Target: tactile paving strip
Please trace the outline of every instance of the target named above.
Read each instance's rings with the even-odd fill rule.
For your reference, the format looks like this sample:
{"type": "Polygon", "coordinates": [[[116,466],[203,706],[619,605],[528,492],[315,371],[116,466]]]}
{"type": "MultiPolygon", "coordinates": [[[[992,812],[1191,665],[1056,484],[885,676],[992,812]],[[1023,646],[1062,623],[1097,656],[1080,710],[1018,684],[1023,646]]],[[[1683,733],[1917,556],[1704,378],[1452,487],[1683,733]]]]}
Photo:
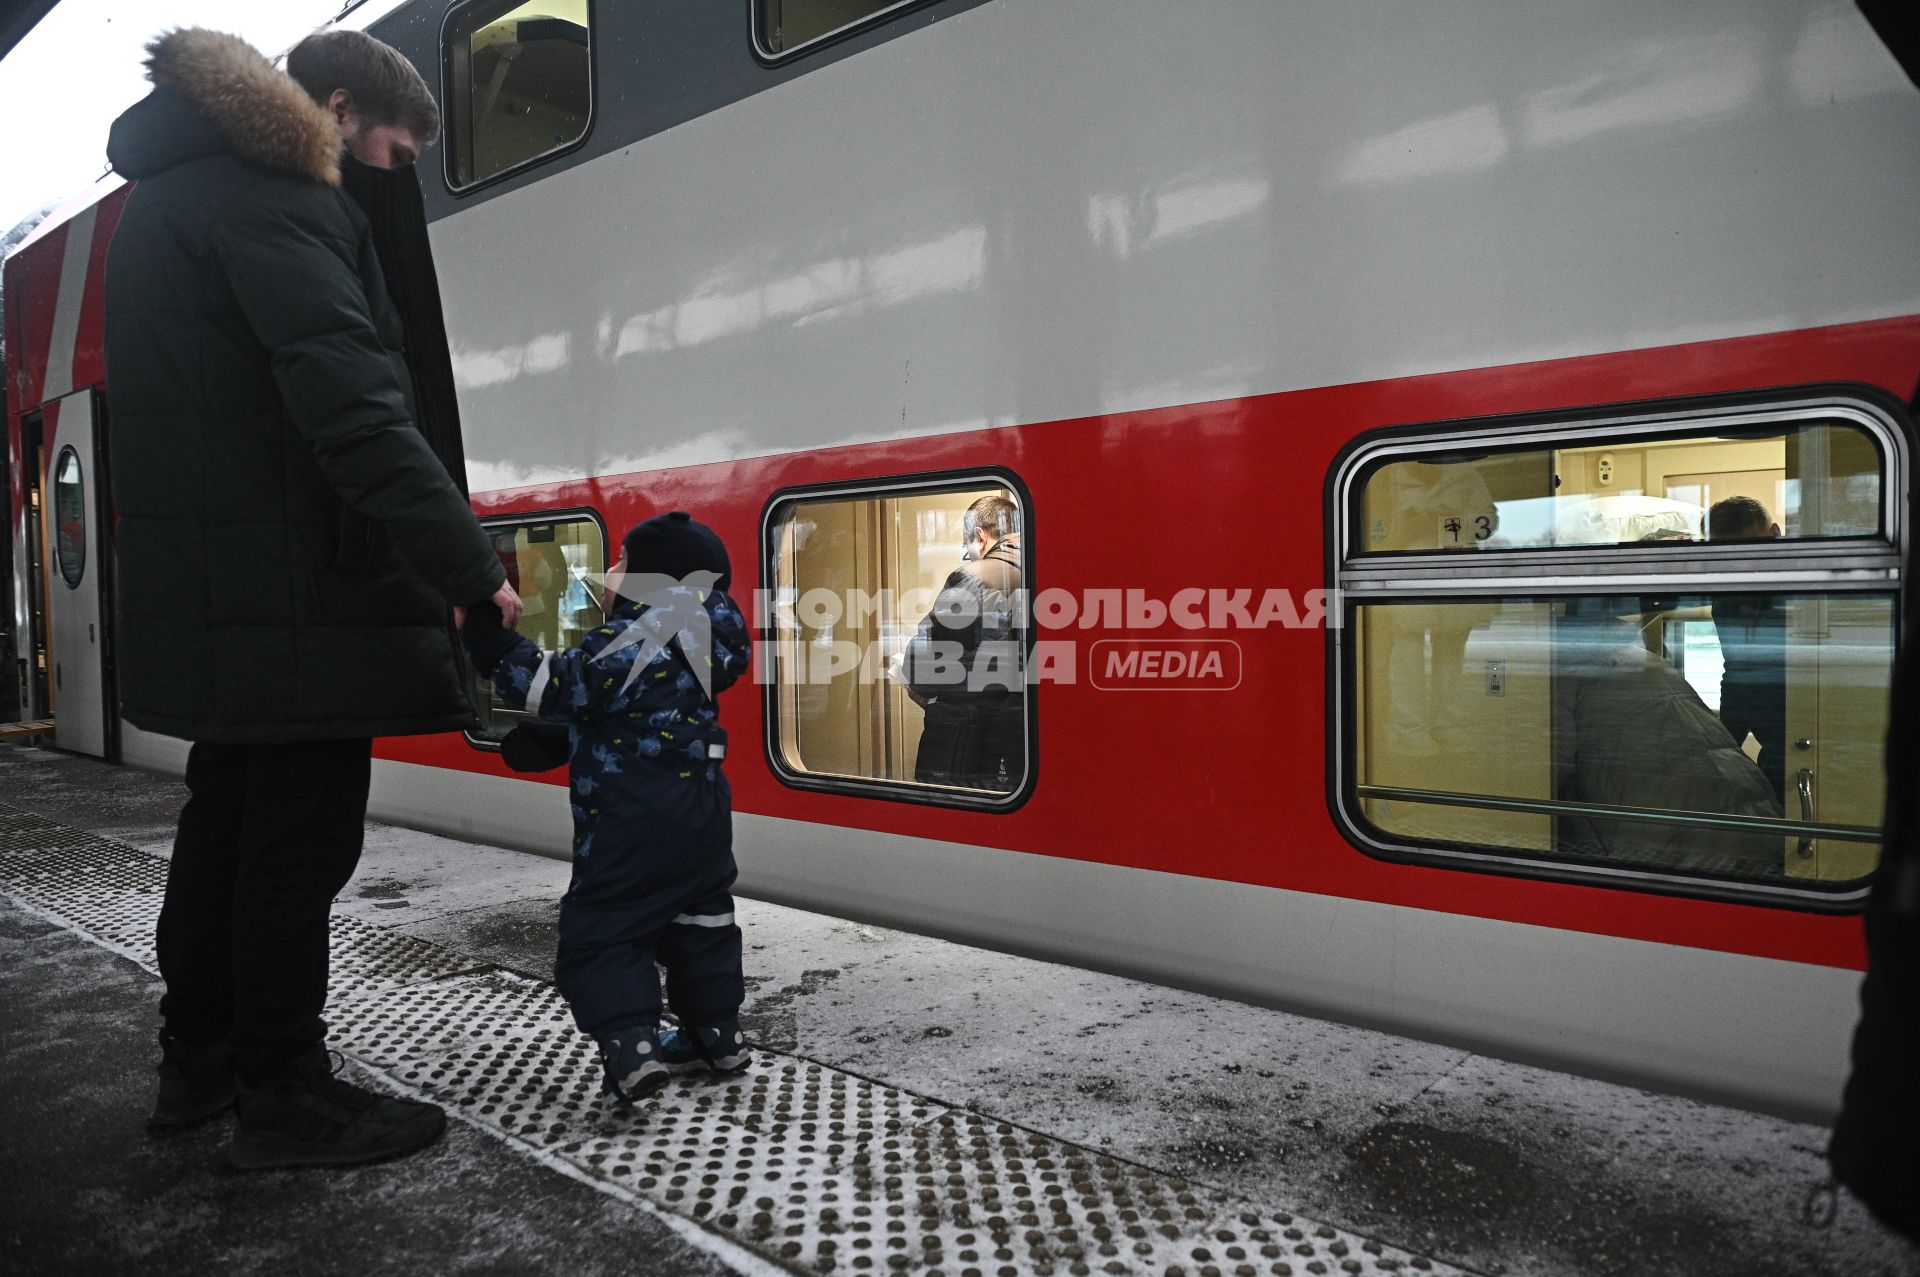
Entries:
{"type": "Polygon", "coordinates": [[[146,966],[153,966],[154,933],[165,887],[166,861],[89,835],[59,839],[33,852],[18,844],[40,833],[30,827],[24,833],[8,818],[12,812],[0,809],[0,829],[12,835],[14,844],[0,858],[0,889],[132,955],[146,966]]]}
{"type": "MultiPolygon", "coordinates": [[[[1163,1277],[1281,1277],[1461,1271],[1355,1235],[1247,1203],[1165,1174],[974,1113],[963,1112],[807,1061],[761,1051],[744,1074],[718,1079],[683,1079],[639,1105],[623,1109],[600,1096],[596,1054],[551,986],[498,971],[445,949],[350,918],[332,919],[334,976],[329,1017],[337,1046],[479,1122],[713,1229],[797,1273],[1002,1277],[1109,1274],[1163,1277]]],[[[166,870],[164,859],[0,805],[0,889],[149,960],[166,870]]]]}
{"type": "MultiPolygon", "coordinates": [[[[0,889],[131,954],[149,968],[155,967],[154,936],[164,895],[169,863],[163,858],[11,807],[0,806],[0,889]]],[[[406,985],[490,969],[487,964],[421,940],[336,915],[330,920],[330,1000],[335,1003],[383,993],[406,985]]]]}
{"type": "Polygon", "coordinates": [[[384,994],[411,985],[490,970],[491,964],[398,932],[376,927],[349,917],[334,915],[330,920],[330,966],[329,999],[331,1004],[384,994]]]}
{"type": "Polygon", "coordinates": [[[738,1233],[741,1240],[771,1247],[785,1261],[818,1272],[920,1272],[980,1277],[986,1274],[1185,1274],[1195,1276],[1435,1272],[1429,1260],[1283,1213],[1264,1214],[1226,1195],[978,1114],[954,1113],[863,1150],[846,1166],[850,1206],[811,1213],[797,1196],[763,1202],[738,1233]]]}
{"type": "Polygon", "coordinates": [[[334,1039],[361,1059],[444,1101],[459,1105],[476,1119],[614,1177],[634,1174],[643,1163],[666,1175],[681,1161],[725,1159],[733,1143],[770,1162],[778,1177],[813,1168],[822,1169],[878,1135],[900,1131],[946,1111],[913,1096],[806,1062],[760,1053],[744,1075],[682,1082],[644,1104],[623,1109],[600,1095],[600,1067],[591,1040],[578,1031],[562,998],[548,985],[500,971],[479,977],[411,987],[337,1006],[330,1014],[334,1039]]]}
{"type": "Polygon", "coordinates": [[[97,836],[10,806],[0,805],[0,866],[4,866],[4,857],[15,853],[38,854],[51,848],[85,846],[100,841],[97,836]]]}

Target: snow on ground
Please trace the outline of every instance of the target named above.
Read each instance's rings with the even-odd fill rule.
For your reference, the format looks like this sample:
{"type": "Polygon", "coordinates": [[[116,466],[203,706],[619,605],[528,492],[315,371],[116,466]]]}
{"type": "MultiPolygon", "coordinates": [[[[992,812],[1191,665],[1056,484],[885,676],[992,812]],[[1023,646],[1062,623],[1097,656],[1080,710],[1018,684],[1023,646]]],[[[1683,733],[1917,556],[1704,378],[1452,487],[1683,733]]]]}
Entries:
{"type": "MultiPolygon", "coordinates": [[[[744,899],[749,1033],[769,1046],[1059,1137],[1489,1273],[1558,1275],[1665,1273],[1767,1275],[1920,1273],[1920,1254],[1886,1233],[1844,1196],[1834,1226],[1822,1232],[1801,1221],[1807,1193],[1825,1180],[1823,1128],[1482,1057],[1462,1050],[744,899]]],[[[371,924],[392,927],[543,979],[550,974],[554,919],[568,869],[561,862],[376,824],[360,869],[336,908],[371,924]]],[[[35,750],[0,750],[0,800],[162,851],[182,792],[176,783],[35,750]]]]}
{"type": "MultiPolygon", "coordinates": [[[[682,1277],[724,1277],[735,1272],[674,1222],[544,1167],[470,1125],[454,1121],[441,1143],[402,1161],[345,1170],[234,1175],[220,1161],[232,1124],[225,1120],[156,1138],[143,1128],[152,1097],[158,981],[132,963],[0,898],[0,1148],[0,1270],[18,1274],[264,1273],[351,1277],[373,1272],[484,1274],[547,1272],[599,1277],[645,1271],[682,1277]]],[[[349,1067],[350,1078],[378,1087],[381,1081],[349,1067]]]]}

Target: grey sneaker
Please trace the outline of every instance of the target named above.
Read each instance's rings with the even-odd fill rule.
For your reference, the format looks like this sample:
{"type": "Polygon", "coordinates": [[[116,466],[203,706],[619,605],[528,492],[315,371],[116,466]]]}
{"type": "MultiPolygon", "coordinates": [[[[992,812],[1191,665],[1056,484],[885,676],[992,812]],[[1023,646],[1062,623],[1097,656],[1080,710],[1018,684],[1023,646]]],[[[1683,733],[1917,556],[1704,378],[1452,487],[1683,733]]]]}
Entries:
{"type": "Polygon", "coordinates": [[[206,1045],[192,1045],[179,1041],[163,1028],[158,1036],[163,1056],[157,1068],[159,1083],[154,1109],[147,1122],[151,1130],[181,1130],[216,1116],[234,1103],[237,1091],[230,1044],[226,1037],[206,1045]]]}
{"type": "Polygon", "coordinates": [[[690,1026],[664,1029],[659,1036],[659,1051],[668,1071],[675,1075],[709,1071],[724,1074],[739,1072],[746,1069],[751,1053],[736,1019],[730,1018],[715,1026],[695,1028],[690,1026]]]}
{"type": "Polygon", "coordinates": [[[379,1161],[414,1152],[436,1141],[446,1129],[445,1112],[436,1105],[393,1098],[358,1087],[334,1076],[343,1062],[337,1054],[317,1046],[285,1076],[261,1087],[241,1082],[235,1107],[239,1126],[226,1154],[230,1165],[245,1170],[297,1167],[346,1166],[379,1161]]]}

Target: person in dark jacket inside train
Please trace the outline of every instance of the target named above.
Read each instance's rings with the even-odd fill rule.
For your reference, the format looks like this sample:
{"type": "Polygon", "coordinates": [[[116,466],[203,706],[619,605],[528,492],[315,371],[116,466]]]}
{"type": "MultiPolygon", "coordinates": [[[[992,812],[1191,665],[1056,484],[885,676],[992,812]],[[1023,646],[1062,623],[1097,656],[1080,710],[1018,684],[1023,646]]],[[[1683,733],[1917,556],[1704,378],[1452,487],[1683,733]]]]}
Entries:
{"type": "MultiPolygon", "coordinates": [[[[1717,595],[1712,601],[1714,626],[1724,659],[1719,714],[1737,744],[1744,744],[1749,733],[1758,747],[1757,761],[1778,799],[1785,799],[1786,713],[1785,662],[1788,618],[1780,596],[1768,594],[1717,595]]],[[[1731,497],[1715,503],[1708,512],[1709,539],[1714,542],[1779,538],[1782,530],[1759,501],[1749,497],[1731,497]]]]}
{"type": "Polygon", "coordinates": [[[1026,607],[1023,586],[1019,506],[1007,496],[991,495],[973,501],[963,516],[963,563],[951,573],[906,650],[902,670],[909,692],[925,713],[914,772],[919,782],[1007,793],[1017,787],[1025,770],[1024,660],[1026,607]]]}
{"type": "Polygon", "coordinates": [[[121,716],[134,727],[191,741],[183,809],[156,941],[165,990],[157,1126],[183,1126],[235,1105],[239,1124],[228,1158],[241,1167],[343,1164],[396,1155],[432,1142],[445,1126],[439,1108],[382,1097],[333,1078],[324,1042],[330,905],[360,858],[373,736],[457,730],[472,722],[453,624],[457,608],[489,600],[512,613],[520,604],[455,480],[418,429],[408,351],[439,336],[406,333],[391,301],[367,216],[341,189],[342,150],[378,169],[408,165],[439,131],[437,108],[422,79],[397,51],[358,32],[322,33],[289,56],[322,78],[306,89],[235,36],[179,29],[149,45],[152,93],[115,121],[107,149],[115,171],[135,182],[106,261],[106,359],[119,572],[121,716]]]}
{"type": "MultiPolygon", "coordinates": [[[[1593,606],[1571,607],[1554,634],[1553,760],[1559,798],[1611,808],[1637,808],[1780,819],[1781,807],[1756,764],[1736,746],[1728,730],[1674,667],[1644,645],[1638,625],[1593,606]]],[[[1659,865],[1718,874],[1765,877],[1782,873],[1782,838],[1776,834],[1631,820],[1584,812],[1560,817],[1559,847],[1570,853],[1618,862],[1659,865]]]]}
{"type": "Polygon", "coordinates": [[[732,600],[729,556],[717,535],[681,510],[647,520],[630,531],[606,583],[607,622],[570,649],[548,653],[504,627],[497,609],[479,606],[467,618],[465,636],[476,668],[489,677],[508,708],[525,708],[541,720],[515,729],[502,746],[508,765],[531,772],[568,764],[574,829],[572,878],[561,905],[555,979],[580,1028],[600,1043],[605,1092],[626,1103],[658,1090],[675,1074],[697,1071],[734,1072],[746,1067],[749,1053],[736,1017],[744,996],[740,931],[734,919],[731,790],[722,769],[726,743],[716,698],[745,674],[751,651],[745,620],[732,600]],[[666,969],[668,998],[680,1027],[660,1030],[661,998],[655,962],[666,969]]]}

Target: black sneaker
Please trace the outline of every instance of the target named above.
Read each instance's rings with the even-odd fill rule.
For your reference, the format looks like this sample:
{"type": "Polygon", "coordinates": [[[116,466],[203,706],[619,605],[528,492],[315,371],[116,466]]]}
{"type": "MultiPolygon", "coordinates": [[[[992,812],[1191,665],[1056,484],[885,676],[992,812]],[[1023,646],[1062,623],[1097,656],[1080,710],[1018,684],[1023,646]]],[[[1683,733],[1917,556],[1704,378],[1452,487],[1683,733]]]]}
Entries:
{"type": "Polygon", "coordinates": [[[163,1029],[158,1036],[164,1057],[157,1067],[159,1086],[156,1101],[147,1125],[153,1130],[177,1130],[200,1123],[223,1112],[234,1103],[237,1089],[229,1040],[223,1038],[213,1043],[195,1046],[180,1041],[163,1029]]]}
{"type": "Polygon", "coordinates": [[[414,1152],[438,1140],[446,1126],[445,1111],[433,1104],[390,1098],[333,1077],[343,1062],[337,1054],[318,1047],[295,1064],[290,1074],[268,1085],[255,1087],[242,1080],[235,1108],[239,1127],[226,1153],[230,1165],[243,1170],[317,1166],[347,1166],[379,1161],[414,1152]]]}

